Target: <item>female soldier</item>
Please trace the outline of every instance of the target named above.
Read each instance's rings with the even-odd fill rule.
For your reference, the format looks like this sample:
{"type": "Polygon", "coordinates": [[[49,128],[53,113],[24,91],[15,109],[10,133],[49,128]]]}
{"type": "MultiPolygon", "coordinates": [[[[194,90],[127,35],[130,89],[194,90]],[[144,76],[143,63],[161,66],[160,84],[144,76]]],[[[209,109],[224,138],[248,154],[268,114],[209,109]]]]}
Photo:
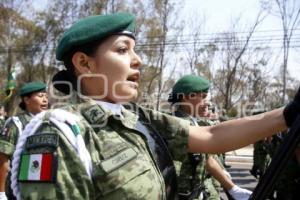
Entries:
{"type": "MultiPolygon", "coordinates": [[[[62,110],[53,110],[49,112],[39,114],[29,123],[19,141],[14,156],[12,167],[12,187],[17,198],[32,199],[160,199],[174,199],[176,185],[174,181],[174,168],[172,164],[172,159],[180,160],[184,158],[187,152],[207,152],[211,153],[227,151],[238,148],[270,135],[274,132],[287,128],[282,109],[275,110],[261,116],[227,122],[211,127],[190,127],[187,121],[136,106],[134,111],[126,110],[121,104],[135,99],[138,93],[137,89],[140,75],[139,69],[142,63],[134,50],[135,45],[134,28],[134,16],[127,13],[119,13],[110,15],[91,16],[78,21],[66,31],[59,42],[56,53],[57,59],[64,62],[66,69],[60,72],[54,77],[54,81],[59,81],[55,86],[63,92],[73,92],[70,88],[62,87],[61,83],[72,85],[79,95],[79,99],[62,110]]],[[[287,123],[291,124],[295,119],[299,111],[299,94],[296,100],[285,110],[287,123]],[[292,112],[292,108],[297,108],[297,112],[292,112]]]]}
{"type": "MultiPolygon", "coordinates": [[[[228,176],[226,171],[221,167],[223,167],[220,161],[216,155],[199,154],[199,153],[194,154],[189,153],[184,161],[181,163],[180,172],[178,176],[178,196],[180,200],[189,199],[199,199],[202,191],[203,199],[214,200],[218,200],[221,198],[219,189],[221,184],[229,193],[233,199],[241,200],[246,199],[248,200],[251,192],[245,189],[241,188],[234,184],[232,180],[228,176]]],[[[210,87],[210,82],[204,77],[192,75],[186,75],[179,79],[175,84],[168,100],[173,106],[175,116],[188,120],[192,126],[205,126],[212,125],[210,120],[207,117],[209,113],[208,105],[209,106],[208,94],[210,87]]]]}
{"type": "MultiPolygon", "coordinates": [[[[0,135],[0,175],[0,195],[5,196],[4,189],[5,191],[5,186],[6,178],[9,167],[9,160],[14,152],[15,148],[18,138],[26,124],[28,123],[33,116],[43,111],[44,110],[48,109],[48,98],[46,92],[46,84],[38,82],[31,82],[24,85],[20,90],[19,95],[21,98],[21,102],[18,106],[24,111],[10,118],[6,121],[4,126],[3,131],[0,135]]],[[[9,200],[13,197],[9,196],[9,200]]]]}

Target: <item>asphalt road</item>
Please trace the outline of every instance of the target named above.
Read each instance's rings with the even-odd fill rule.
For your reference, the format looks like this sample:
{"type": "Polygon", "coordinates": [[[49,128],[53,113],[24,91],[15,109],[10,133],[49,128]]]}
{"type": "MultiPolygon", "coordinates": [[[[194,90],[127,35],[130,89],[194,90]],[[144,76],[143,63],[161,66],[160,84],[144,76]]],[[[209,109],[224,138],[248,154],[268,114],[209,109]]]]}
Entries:
{"type": "MultiPolygon", "coordinates": [[[[231,175],[235,184],[243,188],[249,189],[249,190],[253,191],[257,184],[257,180],[250,174],[249,170],[251,169],[252,165],[252,163],[227,163],[231,165],[231,168],[228,168],[227,170],[231,175]]],[[[226,194],[222,193],[222,198],[225,200],[227,200],[226,194]]]]}

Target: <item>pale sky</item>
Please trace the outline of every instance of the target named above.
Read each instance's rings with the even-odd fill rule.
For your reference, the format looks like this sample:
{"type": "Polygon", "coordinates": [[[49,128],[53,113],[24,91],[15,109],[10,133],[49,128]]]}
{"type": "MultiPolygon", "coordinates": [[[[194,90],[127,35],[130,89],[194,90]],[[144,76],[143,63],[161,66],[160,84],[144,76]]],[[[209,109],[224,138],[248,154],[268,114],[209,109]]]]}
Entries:
{"type": "MultiPolygon", "coordinates": [[[[241,24],[245,26],[248,24],[252,24],[260,8],[259,0],[185,0],[185,5],[180,14],[182,18],[188,18],[192,14],[196,14],[200,16],[206,15],[206,28],[207,33],[213,33],[220,32],[228,30],[229,24],[239,16],[241,17],[240,20],[241,24]]],[[[279,30],[281,30],[281,26],[279,18],[272,15],[268,15],[265,19],[262,24],[257,27],[257,31],[261,32],[266,36],[272,34],[276,34],[277,37],[280,37],[281,33],[279,30]],[[277,30],[277,32],[268,33],[263,31],[269,31],[271,30],[277,30]]],[[[300,81],[300,48],[296,49],[295,48],[290,50],[290,54],[289,61],[288,70],[292,76],[300,81]]],[[[277,42],[275,45],[273,42],[274,50],[274,58],[269,64],[272,66],[269,66],[275,73],[279,71],[279,66],[282,62],[282,52],[280,46],[282,44],[277,42]]],[[[39,2],[39,6],[35,5],[35,8],[45,4],[47,0],[37,0],[35,3],[39,2]]],[[[300,35],[300,27],[295,34],[300,35]]],[[[175,2],[178,0],[174,0],[175,2]]]]}
{"type": "MultiPolygon", "coordinates": [[[[241,18],[240,20],[243,25],[250,24],[254,21],[256,16],[260,9],[259,0],[185,0],[185,6],[182,13],[183,15],[187,15],[190,13],[197,13],[204,14],[207,20],[206,25],[208,29],[207,31],[213,33],[215,32],[226,31],[230,25],[233,19],[236,19],[239,15],[241,18]]],[[[293,77],[300,80],[300,48],[296,49],[295,48],[290,50],[290,54],[289,61],[288,70],[293,77]]],[[[281,30],[281,24],[280,19],[272,15],[268,15],[262,23],[257,29],[258,31],[281,30]]],[[[282,58],[279,56],[282,55],[282,50],[280,53],[280,49],[281,43],[276,43],[275,54],[280,57],[273,61],[274,65],[273,69],[279,70],[279,66],[282,62],[282,58]]],[[[280,31],[273,33],[264,32],[265,35],[276,34],[277,36],[282,35],[280,31]]],[[[298,31],[294,33],[300,35],[300,30],[296,30],[298,31]]]]}

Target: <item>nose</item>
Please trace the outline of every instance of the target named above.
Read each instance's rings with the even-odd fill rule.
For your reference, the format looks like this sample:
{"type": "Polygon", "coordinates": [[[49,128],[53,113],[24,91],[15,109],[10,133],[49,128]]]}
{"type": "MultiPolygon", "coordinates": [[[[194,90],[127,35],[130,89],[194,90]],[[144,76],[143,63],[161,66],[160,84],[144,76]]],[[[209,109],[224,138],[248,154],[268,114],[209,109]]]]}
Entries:
{"type": "Polygon", "coordinates": [[[135,51],[132,52],[132,57],[131,66],[132,68],[137,69],[141,67],[142,66],[142,62],[141,58],[137,55],[135,51]]]}
{"type": "Polygon", "coordinates": [[[46,95],[43,96],[43,101],[46,102],[48,101],[48,96],[46,95]]]}

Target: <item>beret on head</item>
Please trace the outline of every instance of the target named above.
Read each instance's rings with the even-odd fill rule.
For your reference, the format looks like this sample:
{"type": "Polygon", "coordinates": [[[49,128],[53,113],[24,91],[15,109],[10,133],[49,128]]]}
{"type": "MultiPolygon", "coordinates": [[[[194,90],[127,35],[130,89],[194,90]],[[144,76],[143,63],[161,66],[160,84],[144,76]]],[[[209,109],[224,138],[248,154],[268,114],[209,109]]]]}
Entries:
{"type": "MultiPolygon", "coordinates": [[[[41,82],[31,82],[26,84],[20,89],[19,94],[19,96],[23,97],[35,92],[44,91],[47,89],[47,85],[41,82]]],[[[22,100],[19,105],[19,106],[22,110],[26,110],[25,102],[22,100]]]]}
{"type": "Polygon", "coordinates": [[[175,103],[179,101],[178,96],[178,94],[188,94],[202,92],[207,93],[209,89],[210,85],[210,84],[209,80],[205,78],[200,76],[191,75],[187,75],[185,76],[184,76],[176,82],[173,88],[169,98],[168,101],[171,102],[175,103]]]}
{"type": "Polygon", "coordinates": [[[76,23],[71,26],[63,35],[58,44],[56,51],[56,59],[61,61],[65,57],[63,56],[75,47],[83,45],[94,41],[98,41],[107,37],[111,35],[117,34],[121,34],[130,36],[134,38],[135,26],[135,18],[132,14],[128,13],[113,13],[115,14],[90,16],[80,20],[76,23]]]}
{"type": "Polygon", "coordinates": [[[36,92],[46,90],[47,86],[47,85],[41,82],[32,82],[25,84],[20,90],[19,92],[19,96],[25,96],[34,92],[36,92]]]}

